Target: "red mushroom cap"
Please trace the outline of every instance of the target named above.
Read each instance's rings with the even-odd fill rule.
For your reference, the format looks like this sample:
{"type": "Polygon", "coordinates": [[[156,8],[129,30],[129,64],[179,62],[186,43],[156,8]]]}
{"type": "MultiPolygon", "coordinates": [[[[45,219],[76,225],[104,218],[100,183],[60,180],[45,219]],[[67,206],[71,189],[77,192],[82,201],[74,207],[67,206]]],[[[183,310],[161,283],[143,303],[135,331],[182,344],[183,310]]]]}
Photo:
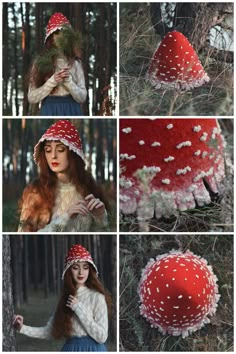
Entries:
{"type": "Polygon", "coordinates": [[[189,251],[183,253],[179,251],[171,251],[170,253],[161,255],[149,261],[142,273],[142,276],[139,285],[138,291],[141,303],[140,312],[153,327],[158,328],[162,334],[168,333],[175,336],[182,335],[183,338],[204,326],[204,324],[210,322],[208,316],[214,315],[217,307],[217,303],[220,297],[218,293],[217,278],[214,274],[211,267],[207,265],[207,261],[189,251]]]}
{"type": "Polygon", "coordinates": [[[148,70],[147,77],[156,88],[189,90],[202,85],[210,80],[201,63],[195,51],[189,41],[182,33],[175,31],[167,33],[155,52],[148,70]]]}
{"type": "Polygon", "coordinates": [[[223,148],[225,143],[216,119],[179,119],[120,119],[120,163],[121,167],[120,186],[120,209],[125,214],[134,213],[139,205],[145,203],[143,198],[148,197],[151,210],[150,213],[154,214],[154,209],[157,218],[174,214],[176,210],[185,210],[211,203],[209,188],[213,193],[218,193],[220,189],[220,183],[224,176],[224,159],[223,148]]]}

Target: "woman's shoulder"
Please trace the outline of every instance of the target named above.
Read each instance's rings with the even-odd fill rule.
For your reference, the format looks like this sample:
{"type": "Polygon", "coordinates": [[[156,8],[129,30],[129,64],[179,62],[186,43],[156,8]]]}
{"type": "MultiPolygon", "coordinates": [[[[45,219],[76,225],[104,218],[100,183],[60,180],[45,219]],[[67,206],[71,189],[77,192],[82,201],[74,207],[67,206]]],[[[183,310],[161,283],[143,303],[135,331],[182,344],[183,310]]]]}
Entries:
{"type": "Polygon", "coordinates": [[[103,294],[98,291],[94,289],[92,290],[93,292],[93,296],[96,302],[102,302],[106,299],[105,298],[104,294],[103,294]]]}
{"type": "Polygon", "coordinates": [[[89,296],[94,298],[98,300],[101,299],[99,300],[105,299],[105,296],[101,293],[95,289],[87,288],[86,286],[86,291],[88,295],[89,292],[89,296]]]}
{"type": "Polygon", "coordinates": [[[75,59],[76,62],[82,64],[82,58],[78,56],[76,56],[75,59]]]}
{"type": "Polygon", "coordinates": [[[73,66],[76,68],[82,68],[83,67],[82,63],[82,59],[78,57],[75,57],[73,62],[73,66]]]}

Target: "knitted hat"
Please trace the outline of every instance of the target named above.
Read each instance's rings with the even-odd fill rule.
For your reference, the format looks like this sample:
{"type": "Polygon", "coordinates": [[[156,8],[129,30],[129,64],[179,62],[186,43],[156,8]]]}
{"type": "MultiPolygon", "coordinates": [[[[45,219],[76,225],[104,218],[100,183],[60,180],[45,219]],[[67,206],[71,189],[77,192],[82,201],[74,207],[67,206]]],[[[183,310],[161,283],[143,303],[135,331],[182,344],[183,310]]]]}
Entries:
{"type": "Polygon", "coordinates": [[[71,150],[81,157],[84,162],[85,162],[85,157],[82,149],[82,145],[80,137],[77,130],[73,124],[70,121],[66,120],[58,120],[58,121],[48,128],[34,148],[34,159],[37,164],[38,164],[39,160],[40,149],[40,145],[43,141],[47,140],[54,141],[59,141],[61,142],[71,150]]]}
{"type": "Polygon", "coordinates": [[[66,25],[71,26],[70,22],[69,21],[63,14],[59,12],[60,13],[55,13],[51,16],[47,25],[46,32],[46,34],[44,42],[45,43],[48,37],[53,33],[58,30],[61,30],[65,24],[66,25]]]}
{"type": "Polygon", "coordinates": [[[78,244],[76,244],[71,247],[65,259],[65,263],[63,272],[62,277],[63,280],[66,272],[74,263],[79,262],[87,262],[91,264],[94,268],[98,276],[98,271],[96,266],[94,263],[90,253],[87,250],[87,249],[82,246],[78,244]]]}

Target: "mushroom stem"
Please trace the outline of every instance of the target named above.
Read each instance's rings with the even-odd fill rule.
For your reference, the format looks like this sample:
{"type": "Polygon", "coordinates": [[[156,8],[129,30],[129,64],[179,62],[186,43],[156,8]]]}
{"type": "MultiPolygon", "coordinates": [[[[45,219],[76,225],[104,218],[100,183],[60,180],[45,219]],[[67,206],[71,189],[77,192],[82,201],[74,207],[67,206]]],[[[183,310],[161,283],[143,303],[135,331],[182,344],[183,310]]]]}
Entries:
{"type": "Polygon", "coordinates": [[[173,93],[175,94],[174,95],[172,100],[171,101],[170,107],[169,109],[168,116],[172,116],[174,112],[174,109],[176,101],[179,96],[179,92],[177,91],[173,93]]]}

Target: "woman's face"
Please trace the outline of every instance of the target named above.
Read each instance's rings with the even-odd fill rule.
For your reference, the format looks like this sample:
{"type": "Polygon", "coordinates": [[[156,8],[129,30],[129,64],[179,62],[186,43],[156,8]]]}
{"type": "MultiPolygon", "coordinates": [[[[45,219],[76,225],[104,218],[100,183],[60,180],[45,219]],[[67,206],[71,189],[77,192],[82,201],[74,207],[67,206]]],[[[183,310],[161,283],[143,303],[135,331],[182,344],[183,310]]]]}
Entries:
{"type": "Polygon", "coordinates": [[[77,287],[84,286],[84,285],[88,278],[89,274],[89,266],[88,262],[77,262],[72,265],[70,269],[71,270],[72,278],[75,283],[77,287]]]}
{"type": "Polygon", "coordinates": [[[68,149],[64,144],[59,141],[46,141],[44,148],[45,156],[49,167],[54,173],[59,174],[66,174],[68,170],[69,164],[68,153],[68,149]]]}

